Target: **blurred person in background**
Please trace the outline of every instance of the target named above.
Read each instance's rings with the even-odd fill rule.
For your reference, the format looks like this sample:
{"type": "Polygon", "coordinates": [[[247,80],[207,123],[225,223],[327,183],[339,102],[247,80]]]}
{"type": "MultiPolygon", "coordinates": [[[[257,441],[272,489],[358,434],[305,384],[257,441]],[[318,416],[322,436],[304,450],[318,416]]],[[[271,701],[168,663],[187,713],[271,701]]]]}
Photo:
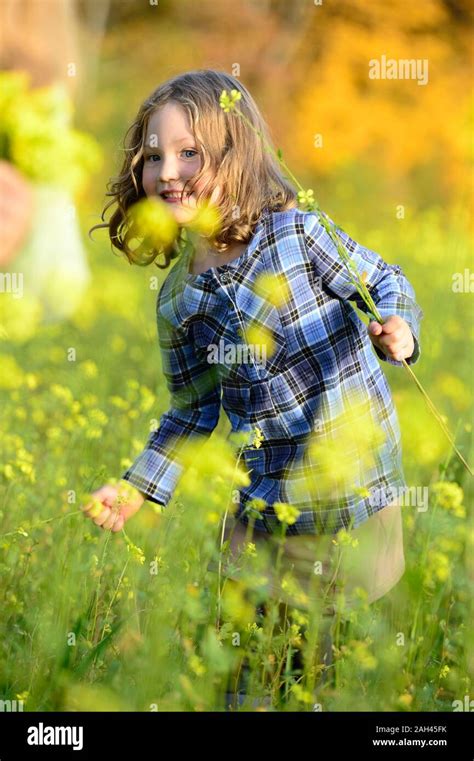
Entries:
{"type": "MultiPolygon", "coordinates": [[[[0,224],[2,231],[0,250],[0,270],[4,273],[22,273],[24,285],[23,297],[34,301],[45,322],[53,322],[67,318],[76,310],[91,278],[86,251],[77,220],[77,208],[74,189],[60,178],[56,180],[32,180],[6,153],[8,142],[5,114],[0,115],[0,130],[2,149],[0,156],[0,224]]],[[[86,79],[88,91],[109,7],[109,0],[98,3],[83,2],[80,7],[83,19],[79,20],[79,6],[76,0],[3,0],[0,6],[0,72],[25,72],[28,76],[29,86],[34,92],[54,86],[59,107],[76,99],[80,83],[86,79]],[[87,64],[87,78],[84,69],[84,51],[79,51],[81,24],[86,28],[87,64]]],[[[31,162],[41,159],[41,135],[31,140],[31,162]]],[[[62,115],[66,129],[72,129],[72,108],[62,115]]],[[[9,298],[4,291],[3,299],[9,298]]],[[[9,307],[14,306],[11,298],[9,307]]]]}

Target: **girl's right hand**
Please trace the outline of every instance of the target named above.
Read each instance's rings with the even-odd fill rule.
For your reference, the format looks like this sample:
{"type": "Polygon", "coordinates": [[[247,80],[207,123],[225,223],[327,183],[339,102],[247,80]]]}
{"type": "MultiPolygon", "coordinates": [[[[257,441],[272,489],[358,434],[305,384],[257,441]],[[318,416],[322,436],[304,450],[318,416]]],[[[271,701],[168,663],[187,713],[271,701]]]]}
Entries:
{"type": "Polygon", "coordinates": [[[86,516],[91,518],[95,524],[104,529],[111,529],[113,533],[120,531],[124,525],[140,508],[146,499],[146,495],[134,488],[130,483],[122,481],[119,485],[111,484],[105,485],[92,493],[90,501],[80,508],[86,516]]]}

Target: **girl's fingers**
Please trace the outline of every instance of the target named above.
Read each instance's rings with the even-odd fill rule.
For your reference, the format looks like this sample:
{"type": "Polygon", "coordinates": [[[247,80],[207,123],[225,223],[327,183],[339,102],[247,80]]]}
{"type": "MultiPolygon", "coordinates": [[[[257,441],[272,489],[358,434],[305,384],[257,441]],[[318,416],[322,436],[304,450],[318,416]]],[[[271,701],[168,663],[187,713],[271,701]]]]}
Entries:
{"type": "Polygon", "coordinates": [[[382,331],[382,325],[375,321],[371,321],[369,324],[369,330],[372,335],[379,335],[382,331]]]}
{"type": "Polygon", "coordinates": [[[125,522],[124,516],[120,513],[115,523],[111,529],[112,532],[116,532],[120,531],[123,527],[125,522]]]}
{"type": "Polygon", "coordinates": [[[111,512],[110,508],[105,507],[101,514],[94,518],[93,517],[93,522],[97,525],[102,526],[109,516],[111,512]]]}
{"type": "Polygon", "coordinates": [[[111,529],[114,525],[118,517],[118,510],[116,509],[112,509],[109,516],[106,520],[101,526],[105,529],[111,529]]]}

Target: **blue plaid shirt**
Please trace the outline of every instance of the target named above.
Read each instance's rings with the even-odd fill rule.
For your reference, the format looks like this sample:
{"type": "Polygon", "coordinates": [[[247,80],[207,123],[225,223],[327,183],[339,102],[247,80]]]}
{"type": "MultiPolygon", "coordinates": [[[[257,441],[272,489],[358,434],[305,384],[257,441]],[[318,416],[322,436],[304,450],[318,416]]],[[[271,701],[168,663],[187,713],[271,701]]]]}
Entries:
{"type": "MultiPolygon", "coordinates": [[[[243,254],[230,262],[196,275],[189,272],[189,254],[178,259],[164,281],[157,298],[157,322],[163,369],[172,401],[140,455],[122,476],[156,503],[168,504],[183,470],[178,445],[195,436],[197,441],[209,436],[218,423],[221,403],[234,431],[251,431],[258,427],[263,435],[261,446],[244,448],[242,459],[249,474],[250,484],[240,489],[240,501],[235,514],[245,524],[249,518],[248,504],[255,498],[261,499],[259,518],[252,517],[256,530],[272,533],[278,523],[273,505],[277,502],[289,503],[299,509],[299,518],[287,528],[287,535],[333,533],[343,527],[355,528],[394,499],[392,489],[407,489],[402,467],[400,430],[389,386],[377,358],[400,366],[372,344],[365,325],[350,302],[367,311],[330,237],[315,213],[295,209],[279,212],[264,211],[243,254]],[[309,443],[315,437],[331,436],[335,421],[354,391],[361,393],[386,441],[376,451],[370,468],[361,462],[350,488],[341,488],[335,493],[318,486],[318,462],[308,459],[309,443]],[[266,330],[272,339],[272,354],[264,361],[223,361],[222,349],[234,350],[245,341],[249,325],[266,330]],[[261,274],[277,275],[287,285],[283,304],[267,297],[254,285],[261,274]],[[221,347],[220,361],[210,362],[210,346],[221,347]],[[313,477],[308,481],[308,467],[313,477]]],[[[339,237],[366,283],[382,317],[399,314],[410,326],[416,347],[408,363],[413,364],[419,358],[419,323],[424,313],[416,303],[414,290],[399,266],[386,263],[377,253],[357,243],[339,227],[335,226],[339,237]]],[[[359,457],[356,446],[351,457],[359,457]]]]}

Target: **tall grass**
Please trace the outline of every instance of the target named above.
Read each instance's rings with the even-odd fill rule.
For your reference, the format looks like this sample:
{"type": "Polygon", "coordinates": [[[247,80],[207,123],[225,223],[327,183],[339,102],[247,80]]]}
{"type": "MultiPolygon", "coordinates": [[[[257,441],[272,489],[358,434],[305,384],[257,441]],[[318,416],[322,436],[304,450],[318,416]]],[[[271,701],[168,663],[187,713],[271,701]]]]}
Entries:
{"type": "MultiPolygon", "coordinates": [[[[321,606],[308,611],[268,598],[264,580],[252,568],[253,548],[247,548],[249,567],[240,584],[207,570],[209,560],[218,560],[223,518],[232,502],[232,482],[239,469],[225,416],[180,483],[171,502],[164,511],[147,502],[120,534],[105,532],[85,519],[79,509],[81,496],[119,474],[143,447],[150,429],[167,406],[154,323],[155,292],[148,290],[150,272],[132,269],[111,258],[109,267],[94,267],[94,285],[72,322],[47,326],[25,316],[26,306],[12,304],[2,319],[8,334],[1,347],[2,443],[0,526],[2,609],[0,671],[0,699],[24,699],[24,710],[201,711],[222,710],[225,692],[231,690],[248,662],[252,693],[270,696],[276,711],[351,710],[453,711],[453,702],[471,694],[469,609],[472,584],[472,496],[466,475],[400,369],[385,366],[402,422],[405,467],[410,484],[430,486],[429,510],[403,509],[407,569],[402,581],[384,598],[368,606],[361,592],[358,609],[345,612],[342,597],[331,625],[334,658],[324,677],[317,646],[326,625],[321,606]],[[268,615],[261,617],[256,608],[266,602],[268,615]]],[[[468,320],[467,295],[451,291],[452,274],[467,265],[468,233],[462,222],[431,211],[403,224],[404,241],[395,243],[390,229],[376,231],[377,241],[363,240],[405,268],[425,312],[418,373],[455,428],[456,439],[466,454],[469,424],[471,365],[465,348],[468,320]]]]}

